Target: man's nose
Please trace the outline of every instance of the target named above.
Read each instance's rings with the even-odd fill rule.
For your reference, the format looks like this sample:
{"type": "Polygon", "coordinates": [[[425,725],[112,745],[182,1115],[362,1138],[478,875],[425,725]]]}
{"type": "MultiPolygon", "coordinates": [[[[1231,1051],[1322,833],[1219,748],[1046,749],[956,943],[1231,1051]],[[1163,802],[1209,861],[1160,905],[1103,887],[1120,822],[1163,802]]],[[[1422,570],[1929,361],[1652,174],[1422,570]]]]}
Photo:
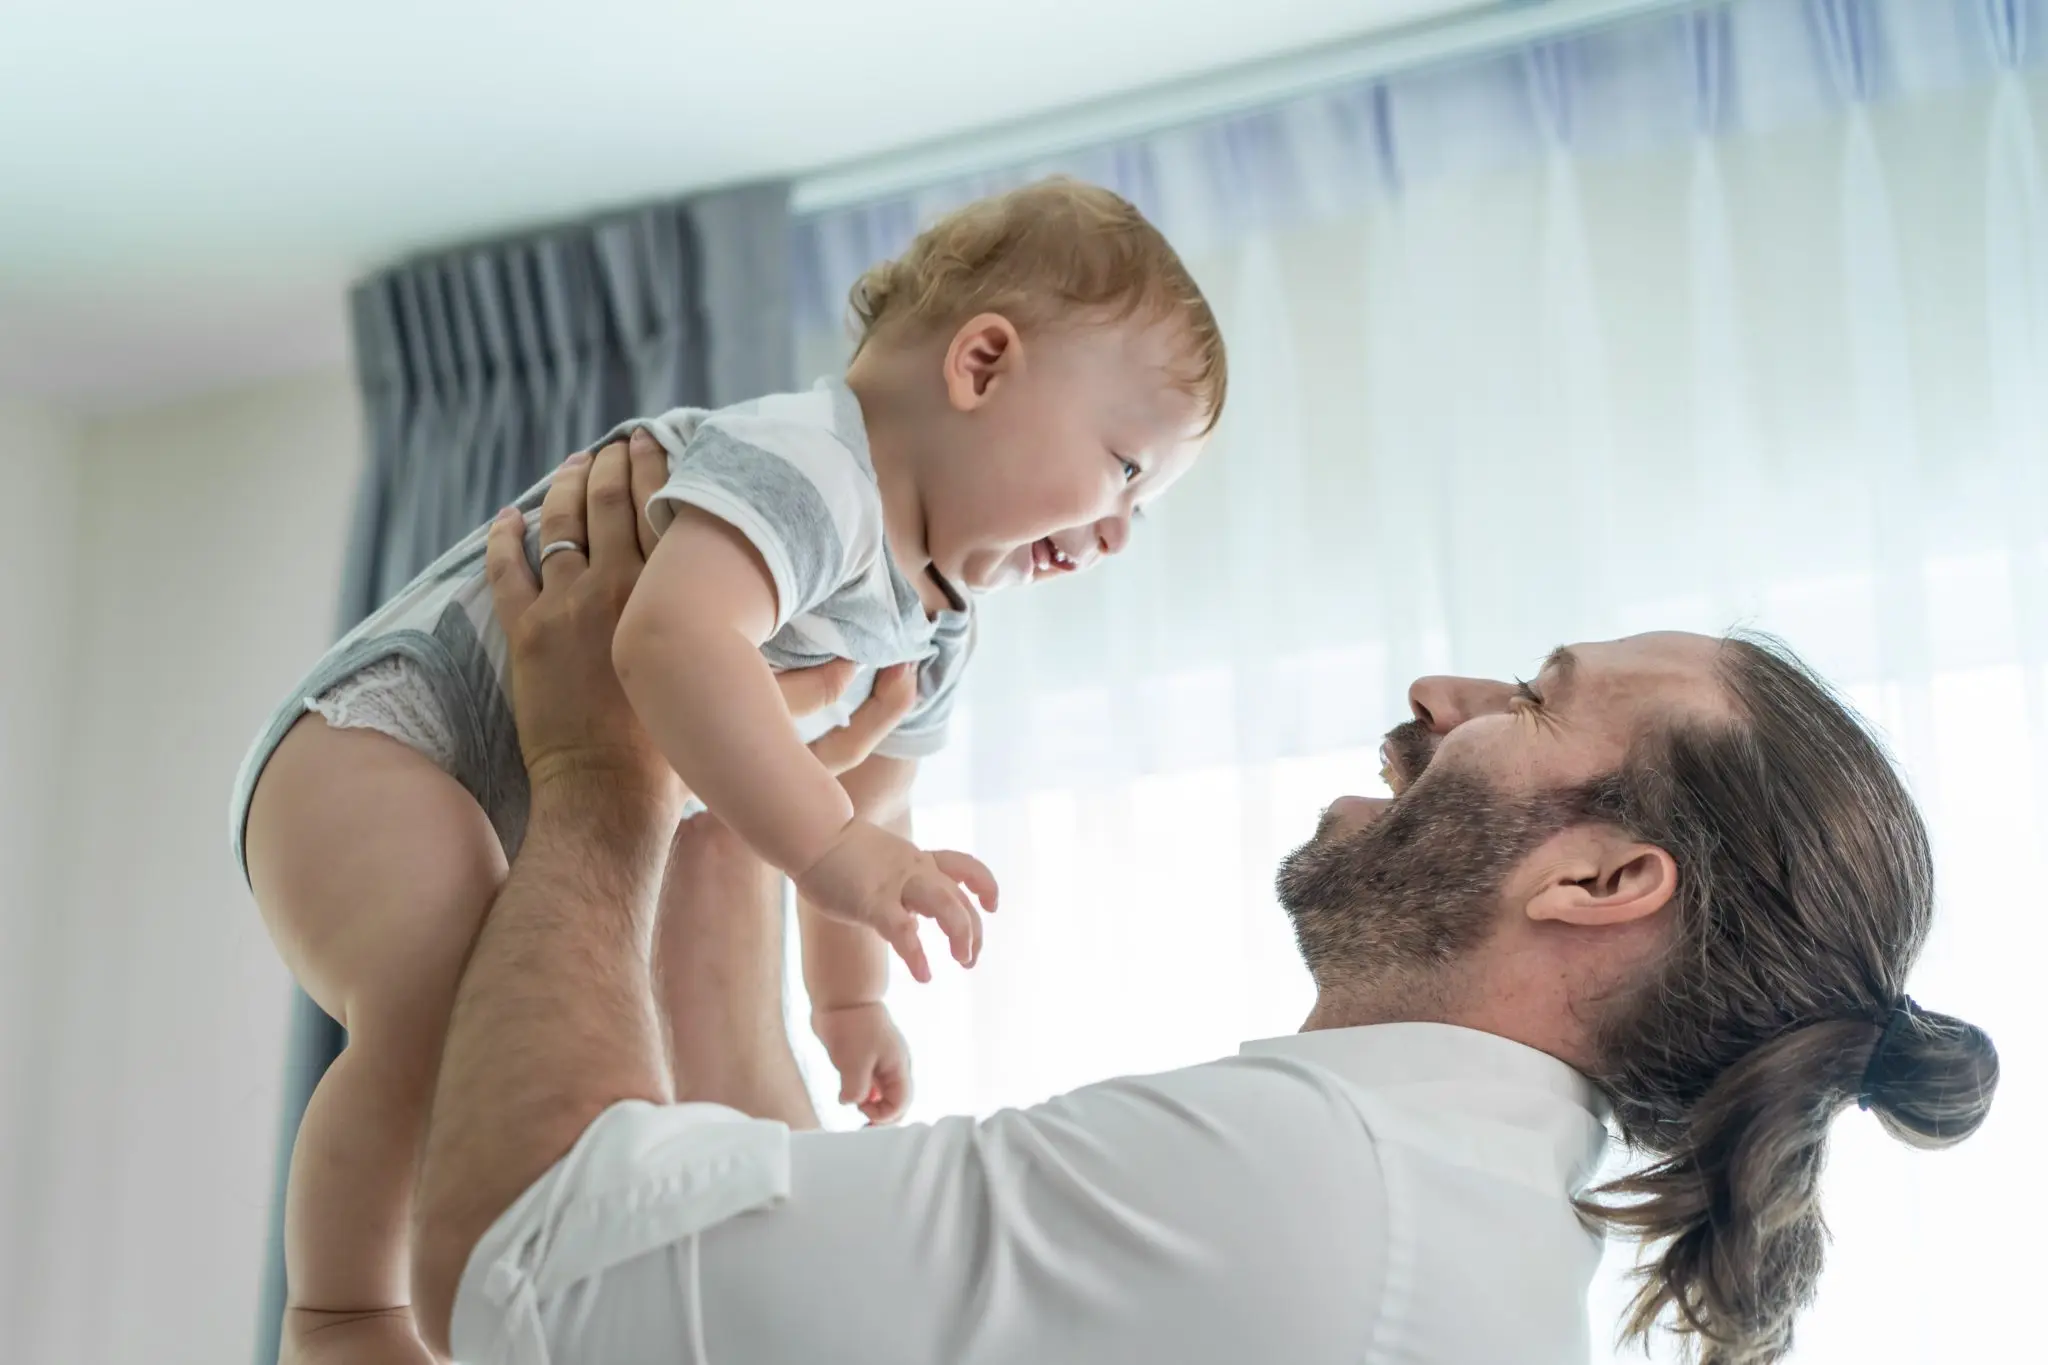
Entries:
{"type": "Polygon", "coordinates": [[[1408,700],[1415,719],[1437,735],[1447,734],[1473,717],[1506,712],[1514,695],[1513,686],[1495,681],[1451,676],[1432,676],[1417,679],[1409,689],[1408,700]]]}

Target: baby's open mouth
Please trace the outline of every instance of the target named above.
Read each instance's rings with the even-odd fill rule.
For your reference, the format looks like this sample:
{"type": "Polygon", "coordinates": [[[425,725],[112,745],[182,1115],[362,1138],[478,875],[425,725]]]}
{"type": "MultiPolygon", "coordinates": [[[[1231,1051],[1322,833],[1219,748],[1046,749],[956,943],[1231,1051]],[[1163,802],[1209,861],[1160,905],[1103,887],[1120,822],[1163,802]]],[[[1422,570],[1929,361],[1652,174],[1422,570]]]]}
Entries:
{"type": "Polygon", "coordinates": [[[1077,567],[1073,559],[1056,545],[1049,536],[1034,542],[1031,547],[1032,562],[1034,575],[1070,572],[1077,567]]]}

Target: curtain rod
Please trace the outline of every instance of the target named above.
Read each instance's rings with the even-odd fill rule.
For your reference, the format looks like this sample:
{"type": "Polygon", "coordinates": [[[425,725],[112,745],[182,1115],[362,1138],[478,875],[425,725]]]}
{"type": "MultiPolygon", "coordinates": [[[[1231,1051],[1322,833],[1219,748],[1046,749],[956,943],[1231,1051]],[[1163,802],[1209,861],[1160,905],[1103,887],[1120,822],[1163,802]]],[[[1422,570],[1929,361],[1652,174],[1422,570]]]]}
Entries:
{"type": "Polygon", "coordinates": [[[956,178],[1045,159],[1083,148],[1150,135],[1175,127],[1243,112],[1337,87],[1532,43],[1660,12],[1700,7],[1722,0],[1509,0],[1300,52],[1106,98],[853,161],[799,177],[792,186],[791,209],[797,215],[816,214],[910,192],[956,178]]]}

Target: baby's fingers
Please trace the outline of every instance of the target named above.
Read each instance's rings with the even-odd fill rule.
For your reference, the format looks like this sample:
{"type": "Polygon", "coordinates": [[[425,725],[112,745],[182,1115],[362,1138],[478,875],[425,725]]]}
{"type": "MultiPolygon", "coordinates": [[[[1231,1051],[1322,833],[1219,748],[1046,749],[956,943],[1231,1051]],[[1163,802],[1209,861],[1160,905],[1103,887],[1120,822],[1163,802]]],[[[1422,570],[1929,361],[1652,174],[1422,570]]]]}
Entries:
{"type": "Polygon", "coordinates": [[[958,886],[946,875],[933,871],[914,875],[904,887],[903,905],[916,914],[933,919],[947,936],[954,958],[964,967],[972,967],[978,958],[981,936],[980,916],[958,886]]]}
{"type": "Polygon", "coordinates": [[[874,1086],[858,1107],[871,1126],[894,1123],[902,1117],[909,1098],[909,1079],[906,1070],[886,1064],[876,1068],[874,1086]]]}
{"type": "Polygon", "coordinates": [[[983,910],[992,912],[997,909],[999,893],[998,885],[991,872],[983,863],[969,855],[952,850],[939,850],[932,855],[940,870],[955,882],[965,886],[974,896],[983,910]]]}
{"type": "Polygon", "coordinates": [[[839,1094],[839,1103],[849,1105],[859,1104],[865,1114],[867,1102],[877,1087],[875,1059],[874,1054],[870,1053],[841,1071],[842,1083],[839,1094]]]}
{"type": "Polygon", "coordinates": [[[894,925],[887,928],[877,927],[878,931],[905,963],[914,980],[922,984],[931,982],[931,970],[919,937],[917,917],[911,914],[901,914],[894,925]]]}

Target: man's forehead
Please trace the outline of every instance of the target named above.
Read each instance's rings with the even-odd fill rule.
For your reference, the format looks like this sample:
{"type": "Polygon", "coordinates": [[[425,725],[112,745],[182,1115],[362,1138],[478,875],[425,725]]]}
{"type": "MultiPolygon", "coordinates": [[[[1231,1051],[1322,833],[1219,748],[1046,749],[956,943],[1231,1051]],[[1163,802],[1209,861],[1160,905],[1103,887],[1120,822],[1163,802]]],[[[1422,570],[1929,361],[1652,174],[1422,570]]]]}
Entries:
{"type": "Polygon", "coordinates": [[[1689,704],[1717,711],[1727,709],[1727,700],[1719,675],[1719,657],[1725,642],[1719,638],[1683,632],[1653,632],[1616,640],[1561,646],[1546,659],[1545,668],[1558,686],[1613,703],[1661,706],[1689,704]]]}

